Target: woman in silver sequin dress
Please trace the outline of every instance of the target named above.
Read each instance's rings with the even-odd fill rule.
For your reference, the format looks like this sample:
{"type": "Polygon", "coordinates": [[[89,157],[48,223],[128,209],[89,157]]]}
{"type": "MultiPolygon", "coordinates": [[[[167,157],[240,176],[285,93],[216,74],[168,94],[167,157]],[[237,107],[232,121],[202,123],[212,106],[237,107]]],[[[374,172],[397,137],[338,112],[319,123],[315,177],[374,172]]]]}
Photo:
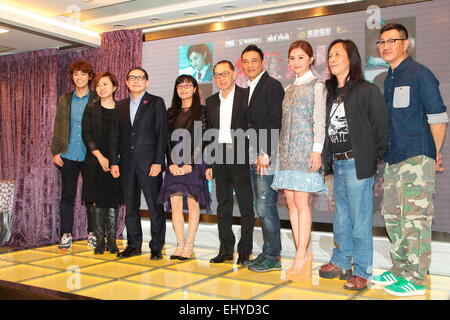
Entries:
{"type": "Polygon", "coordinates": [[[296,256],[291,267],[286,270],[287,279],[295,280],[311,271],[312,254],[308,249],[310,237],[312,218],[310,199],[310,192],[320,192],[325,190],[324,179],[319,170],[321,166],[321,155],[325,134],[325,122],[326,92],[324,84],[315,77],[310,68],[314,61],[312,46],[307,41],[294,41],[288,50],[289,65],[296,75],[296,81],[287,87],[283,103],[282,126],[280,136],[278,161],[272,188],[284,191],[286,198],[296,249],[296,256]]]}

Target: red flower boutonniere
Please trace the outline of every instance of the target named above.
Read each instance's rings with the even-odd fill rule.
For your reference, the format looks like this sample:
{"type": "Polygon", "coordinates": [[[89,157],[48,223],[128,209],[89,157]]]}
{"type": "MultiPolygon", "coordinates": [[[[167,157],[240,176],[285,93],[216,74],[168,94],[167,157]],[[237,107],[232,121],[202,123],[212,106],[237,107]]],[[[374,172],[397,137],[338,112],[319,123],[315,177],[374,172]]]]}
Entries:
{"type": "Polygon", "coordinates": [[[148,103],[148,100],[144,100],[143,103],[146,104],[148,103]]]}

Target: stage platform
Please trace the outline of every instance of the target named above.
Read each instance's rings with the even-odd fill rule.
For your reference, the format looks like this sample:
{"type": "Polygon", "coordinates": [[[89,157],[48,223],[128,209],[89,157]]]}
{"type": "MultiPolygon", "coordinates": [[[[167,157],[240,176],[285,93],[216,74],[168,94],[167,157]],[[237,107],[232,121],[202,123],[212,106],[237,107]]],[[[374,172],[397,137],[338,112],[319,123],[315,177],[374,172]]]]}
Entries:
{"type": "MultiPolygon", "coordinates": [[[[175,249],[175,244],[167,244],[163,253],[165,259],[158,261],[150,261],[148,243],[143,244],[143,255],[119,260],[116,256],[108,253],[101,255],[94,255],[93,250],[88,248],[86,241],[79,241],[74,243],[71,251],[58,250],[57,245],[53,245],[39,248],[0,253],[0,299],[68,299],[171,300],[341,300],[448,300],[450,296],[450,277],[435,275],[428,276],[427,294],[423,296],[400,298],[387,295],[381,287],[376,286],[356,292],[343,289],[344,281],[323,279],[318,276],[318,268],[324,262],[314,261],[311,278],[296,282],[286,280],[284,271],[275,271],[267,273],[255,273],[235,264],[238,255],[233,262],[218,264],[210,264],[208,260],[218,253],[210,248],[195,247],[196,258],[188,261],[169,260],[169,256],[175,249]]],[[[291,264],[292,259],[282,258],[283,270],[291,264]]],[[[124,249],[125,241],[118,240],[119,248],[124,249]]],[[[380,269],[375,269],[375,275],[384,271],[380,269]]]]}

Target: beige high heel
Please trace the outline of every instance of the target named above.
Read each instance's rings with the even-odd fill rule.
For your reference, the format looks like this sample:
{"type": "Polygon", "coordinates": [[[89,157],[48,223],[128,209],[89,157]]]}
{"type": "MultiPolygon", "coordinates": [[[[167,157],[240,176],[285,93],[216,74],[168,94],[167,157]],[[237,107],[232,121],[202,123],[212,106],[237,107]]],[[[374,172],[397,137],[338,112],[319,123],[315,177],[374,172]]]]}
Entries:
{"type": "Polygon", "coordinates": [[[177,243],[177,247],[174,253],[170,256],[170,260],[176,260],[180,258],[180,256],[185,244],[184,240],[178,240],[177,243]]]}
{"type": "Polygon", "coordinates": [[[178,260],[187,260],[193,258],[194,258],[194,241],[186,241],[184,244],[183,250],[181,254],[178,258],[178,260]]]}
{"type": "Polygon", "coordinates": [[[286,271],[286,277],[288,280],[295,281],[300,281],[305,280],[311,278],[312,272],[312,255],[311,251],[308,251],[304,259],[305,261],[301,269],[299,270],[294,270],[292,267],[287,270],[286,271]]]}

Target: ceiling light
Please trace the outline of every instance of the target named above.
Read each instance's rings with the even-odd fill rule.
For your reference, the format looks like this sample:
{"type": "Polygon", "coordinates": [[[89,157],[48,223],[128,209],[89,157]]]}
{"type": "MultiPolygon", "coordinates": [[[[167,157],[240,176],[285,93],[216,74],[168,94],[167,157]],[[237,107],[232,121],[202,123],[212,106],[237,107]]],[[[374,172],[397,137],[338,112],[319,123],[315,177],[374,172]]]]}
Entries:
{"type": "Polygon", "coordinates": [[[197,12],[193,11],[187,11],[189,12],[185,12],[184,15],[186,17],[190,17],[197,16],[198,14],[197,12]]]}
{"type": "Polygon", "coordinates": [[[59,21],[46,16],[42,15],[29,11],[14,7],[10,5],[4,4],[0,2],[0,8],[1,18],[8,20],[5,14],[7,14],[12,18],[17,19],[19,16],[23,23],[28,25],[32,24],[47,25],[57,29],[62,29],[65,31],[69,31],[95,38],[100,39],[99,33],[85,28],[79,27],[76,25],[59,21]]]}
{"type": "Polygon", "coordinates": [[[221,8],[224,10],[234,10],[238,8],[237,6],[233,5],[226,5],[221,8]]]}
{"type": "MultiPolygon", "coordinates": [[[[140,19],[148,17],[161,15],[173,12],[174,11],[178,11],[182,12],[187,11],[196,10],[196,8],[201,8],[205,6],[205,0],[194,0],[190,1],[184,1],[184,3],[177,3],[165,6],[160,6],[160,7],[144,9],[126,13],[88,20],[83,21],[85,26],[90,26],[106,24],[110,23],[111,24],[118,21],[123,21],[135,19],[140,19]]],[[[223,5],[226,3],[234,2],[237,0],[208,0],[207,3],[208,6],[219,5],[223,5]]]]}
{"type": "Polygon", "coordinates": [[[6,33],[11,31],[9,30],[0,28],[0,34],[2,33],[6,33]]]}
{"type": "Polygon", "coordinates": [[[149,19],[150,23],[153,23],[158,22],[164,20],[161,18],[157,17],[153,17],[149,19]]]}
{"type": "Polygon", "coordinates": [[[304,10],[314,8],[322,6],[328,6],[348,3],[349,1],[356,2],[364,0],[315,0],[308,2],[290,6],[282,6],[268,9],[264,9],[260,11],[245,12],[238,14],[232,14],[224,16],[218,17],[212,17],[193,21],[172,23],[160,26],[149,27],[142,30],[144,33],[161,31],[171,29],[186,27],[196,25],[212,23],[233,21],[243,19],[258,17],[265,15],[269,15],[278,14],[300,10],[304,10]]]}

